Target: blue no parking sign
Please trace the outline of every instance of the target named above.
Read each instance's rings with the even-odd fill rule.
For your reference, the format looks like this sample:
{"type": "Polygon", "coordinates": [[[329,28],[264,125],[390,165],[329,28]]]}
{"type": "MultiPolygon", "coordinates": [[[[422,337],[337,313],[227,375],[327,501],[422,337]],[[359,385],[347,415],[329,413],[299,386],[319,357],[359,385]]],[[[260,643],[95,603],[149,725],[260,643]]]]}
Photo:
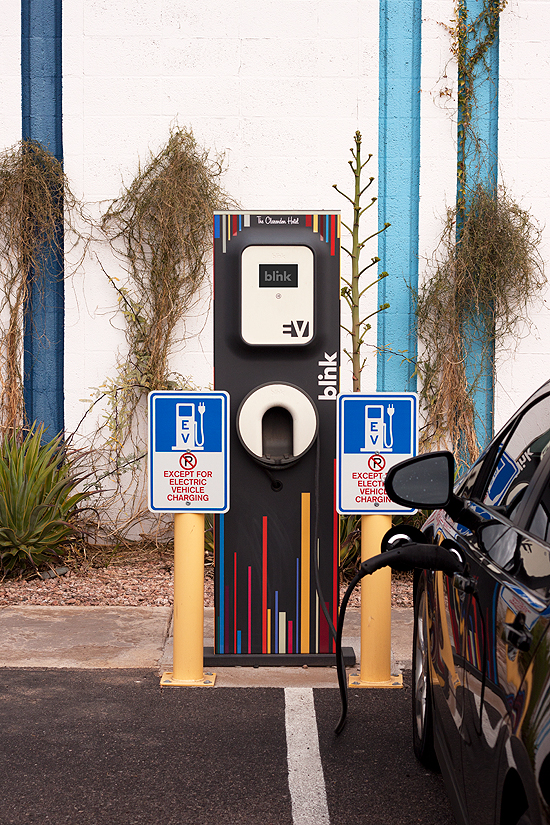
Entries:
{"type": "Polygon", "coordinates": [[[417,396],[413,393],[353,393],[338,395],[337,420],[337,511],[342,514],[389,514],[399,512],[410,513],[414,511],[393,503],[385,493],[384,480],[390,467],[417,454],[417,396]]]}
{"type": "Polygon", "coordinates": [[[148,464],[149,472],[148,489],[149,509],[154,512],[194,512],[223,513],[229,509],[229,483],[228,418],[229,396],[224,392],[185,392],[157,391],[149,394],[149,449],[148,464]]]}

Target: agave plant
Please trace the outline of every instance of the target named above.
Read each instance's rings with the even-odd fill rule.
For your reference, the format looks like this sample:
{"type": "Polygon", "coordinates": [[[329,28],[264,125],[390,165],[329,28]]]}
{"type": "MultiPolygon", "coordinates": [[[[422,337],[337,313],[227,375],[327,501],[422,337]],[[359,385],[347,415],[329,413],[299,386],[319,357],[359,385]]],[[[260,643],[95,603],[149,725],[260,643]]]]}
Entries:
{"type": "Polygon", "coordinates": [[[43,444],[44,426],[33,426],[22,440],[17,434],[5,435],[0,441],[0,569],[4,575],[16,569],[21,569],[30,565],[36,567],[50,559],[58,559],[61,545],[75,530],[74,519],[75,506],[88,494],[74,491],[80,480],[73,472],[59,436],[43,444]]]}

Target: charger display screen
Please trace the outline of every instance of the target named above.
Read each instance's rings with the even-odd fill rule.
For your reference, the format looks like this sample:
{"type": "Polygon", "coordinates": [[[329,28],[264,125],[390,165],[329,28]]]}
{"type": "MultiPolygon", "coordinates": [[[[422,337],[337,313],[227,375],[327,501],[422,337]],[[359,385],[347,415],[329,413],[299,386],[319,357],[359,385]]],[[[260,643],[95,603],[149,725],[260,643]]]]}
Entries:
{"type": "Polygon", "coordinates": [[[280,264],[259,264],[259,288],[265,287],[286,288],[291,287],[298,288],[298,264],[278,263],[280,264]]]}

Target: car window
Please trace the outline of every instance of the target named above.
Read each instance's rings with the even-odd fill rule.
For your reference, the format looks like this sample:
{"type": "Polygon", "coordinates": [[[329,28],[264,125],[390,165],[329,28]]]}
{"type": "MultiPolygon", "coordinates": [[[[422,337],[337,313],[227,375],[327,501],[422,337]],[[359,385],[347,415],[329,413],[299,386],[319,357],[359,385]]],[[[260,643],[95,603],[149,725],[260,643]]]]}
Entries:
{"type": "Polygon", "coordinates": [[[543,598],[547,598],[550,591],[550,553],[549,548],[533,537],[515,528],[495,521],[484,524],[478,531],[478,537],[482,548],[495,564],[507,572],[515,579],[517,583],[539,593],[543,598]]]}
{"type": "Polygon", "coordinates": [[[539,539],[550,544],[550,451],[549,449],[545,462],[541,467],[539,474],[540,478],[534,491],[536,497],[530,505],[531,514],[526,526],[529,533],[539,539]]]}
{"type": "Polygon", "coordinates": [[[522,535],[518,533],[518,537],[513,574],[518,582],[539,593],[543,598],[548,598],[550,591],[550,555],[548,547],[529,536],[522,535]]]}
{"type": "Polygon", "coordinates": [[[530,533],[548,543],[550,535],[550,488],[548,484],[538,504],[528,529],[530,533]]]}
{"type": "Polygon", "coordinates": [[[494,469],[489,479],[483,499],[484,505],[503,507],[509,518],[513,521],[530,482],[542,458],[550,447],[550,396],[545,396],[535,404],[527,409],[511,431],[509,436],[501,446],[494,469]]]}
{"type": "Polygon", "coordinates": [[[518,546],[518,537],[514,528],[499,524],[493,527],[491,537],[493,541],[488,551],[490,558],[500,567],[506,570],[512,570],[516,557],[516,553],[518,546]]]}
{"type": "Polygon", "coordinates": [[[471,498],[474,487],[482,469],[483,465],[483,461],[479,460],[470,470],[464,478],[464,476],[459,479],[455,488],[456,494],[460,495],[467,499],[471,498]]]}

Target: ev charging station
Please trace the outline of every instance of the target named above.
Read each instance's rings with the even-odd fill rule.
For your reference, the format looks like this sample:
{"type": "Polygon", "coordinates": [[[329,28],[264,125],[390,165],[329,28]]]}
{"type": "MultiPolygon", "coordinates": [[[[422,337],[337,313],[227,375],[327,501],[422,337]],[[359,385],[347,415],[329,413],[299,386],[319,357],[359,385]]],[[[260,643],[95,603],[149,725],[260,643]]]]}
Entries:
{"type": "Polygon", "coordinates": [[[227,392],[231,398],[230,426],[231,510],[216,516],[215,657],[222,664],[252,664],[333,663],[334,645],[319,597],[320,591],[328,613],[336,625],[338,604],[339,523],[335,505],[336,402],[339,384],[340,320],[340,216],[334,213],[278,212],[219,212],[214,217],[214,355],[215,389],[227,392]],[[316,587],[316,566],[320,588],[316,587]]]}

